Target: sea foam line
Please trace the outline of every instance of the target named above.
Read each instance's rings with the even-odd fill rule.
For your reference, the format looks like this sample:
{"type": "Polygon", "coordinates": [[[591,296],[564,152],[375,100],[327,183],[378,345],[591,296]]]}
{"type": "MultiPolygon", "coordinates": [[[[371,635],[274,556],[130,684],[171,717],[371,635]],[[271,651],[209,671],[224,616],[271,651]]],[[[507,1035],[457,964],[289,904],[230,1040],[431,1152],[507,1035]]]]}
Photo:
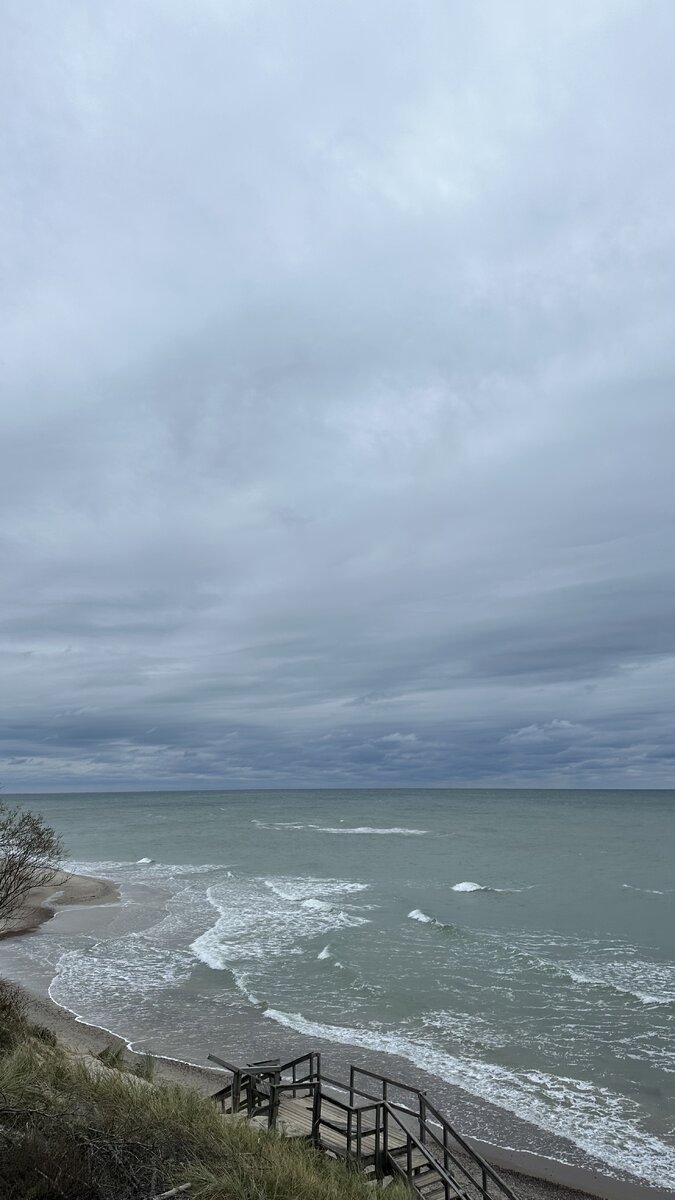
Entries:
{"type": "MultiPolygon", "coordinates": [[[[515,1072],[495,1064],[457,1057],[439,1050],[428,1043],[391,1032],[334,1026],[309,1020],[299,1013],[288,1013],[268,1007],[262,1015],[278,1024],[310,1037],[381,1052],[403,1058],[430,1074],[496,1105],[549,1132],[568,1137],[575,1145],[613,1167],[638,1175],[656,1185],[670,1187],[675,1176],[675,1149],[644,1131],[622,1113],[622,1098],[605,1088],[593,1086],[586,1081],[534,1071],[515,1072]]],[[[633,1105],[636,1117],[640,1111],[633,1105]]]]}
{"type": "Polygon", "coordinates": [[[311,823],[281,822],[265,822],[258,819],[252,819],[252,823],[261,828],[298,831],[306,830],[331,834],[420,836],[426,836],[430,831],[415,828],[401,827],[376,827],[366,826],[352,827],[343,825],[327,827],[311,823]]]}

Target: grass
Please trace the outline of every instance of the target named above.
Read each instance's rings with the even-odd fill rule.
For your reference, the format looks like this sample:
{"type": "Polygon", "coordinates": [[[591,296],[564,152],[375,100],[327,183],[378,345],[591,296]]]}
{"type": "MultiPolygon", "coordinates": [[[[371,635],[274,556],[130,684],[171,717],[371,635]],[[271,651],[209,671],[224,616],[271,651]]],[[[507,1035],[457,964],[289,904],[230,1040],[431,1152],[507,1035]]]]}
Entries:
{"type": "MultiPolygon", "coordinates": [[[[224,1120],[215,1107],[192,1091],[172,1085],[149,1084],[147,1066],[136,1072],[127,1068],[122,1057],[112,1050],[103,1052],[96,1066],[69,1053],[49,1031],[26,1020],[19,991],[0,983],[0,1196],[5,1200],[143,1200],[187,1181],[191,1184],[186,1200],[374,1200],[374,1191],[359,1172],[314,1151],[303,1144],[257,1130],[244,1123],[224,1120]]],[[[410,1192],[394,1183],[386,1191],[387,1200],[408,1200],[410,1192]]]]}

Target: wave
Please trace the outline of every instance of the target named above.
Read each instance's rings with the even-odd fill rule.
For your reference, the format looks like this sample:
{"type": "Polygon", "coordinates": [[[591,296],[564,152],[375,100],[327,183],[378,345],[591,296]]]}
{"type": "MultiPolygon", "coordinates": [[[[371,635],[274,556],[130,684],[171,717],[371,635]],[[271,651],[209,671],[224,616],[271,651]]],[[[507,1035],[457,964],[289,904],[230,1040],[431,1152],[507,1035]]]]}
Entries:
{"type": "Polygon", "coordinates": [[[666,890],[647,888],[643,888],[635,885],[631,885],[627,883],[623,883],[621,888],[632,890],[643,894],[658,895],[662,895],[671,894],[671,889],[666,890]]]}
{"type": "Polygon", "coordinates": [[[652,981],[666,990],[659,991],[645,991],[640,986],[636,986],[630,977],[631,973],[626,964],[600,964],[599,968],[593,975],[560,963],[562,970],[577,984],[608,989],[638,999],[644,1006],[669,1006],[675,1004],[675,980],[672,975],[672,967],[660,972],[657,964],[639,964],[643,971],[639,973],[640,981],[652,981]],[[612,967],[618,968],[612,973],[612,967]],[[610,973],[606,973],[609,965],[610,973]]]}
{"type": "Polygon", "coordinates": [[[423,924],[429,924],[441,929],[457,931],[458,927],[450,923],[443,922],[419,909],[415,909],[408,913],[408,918],[423,924]]]}
{"type": "Polygon", "coordinates": [[[440,1050],[424,1039],[417,1039],[385,1029],[367,1029],[336,1026],[310,1020],[299,1013],[290,1013],[269,1007],[262,1015],[279,1025],[309,1037],[397,1056],[434,1076],[492,1103],[549,1132],[566,1137],[577,1146],[609,1165],[640,1176],[656,1186],[670,1187],[675,1173],[675,1148],[643,1130],[639,1124],[640,1111],[637,1105],[630,1104],[631,1119],[625,1116],[625,1099],[603,1087],[596,1087],[587,1081],[533,1070],[516,1071],[488,1062],[455,1056],[440,1050]]]}
{"type": "Polygon", "coordinates": [[[264,885],[276,895],[285,901],[301,903],[312,898],[314,891],[323,894],[347,895],[357,893],[368,889],[369,885],[364,883],[331,879],[324,879],[320,880],[306,877],[287,879],[264,879],[264,885]]]}
{"type": "Polygon", "coordinates": [[[370,920],[335,904],[334,900],[364,889],[366,885],[348,881],[308,878],[263,880],[238,878],[221,882],[208,888],[206,894],[209,902],[219,915],[215,923],[191,942],[190,949],[194,956],[214,970],[231,969],[233,963],[249,960],[275,959],[304,953],[301,945],[309,939],[328,934],[339,929],[354,928],[368,924],[370,920]],[[275,894],[277,900],[271,904],[269,890],[275,894]]]}
{"type": "Polygon", "coordinates": [[[290,830],[297,831],[306,830],[331,834],[377,835],[426,836],[430,831],[421,829],[402,827],[374,827],[366,826],[352,827],[343,825],[327,827],[311,823],[279,822],[264,822],[258,819],[252,819],[252,823],[261,828],[280,830],[290,830]]]}
{"type": "Polygon", "coordinates": [[[484,892],[501,893],[516,893],[531,889],[535,885],[529,885],[526,887],[509,887],[501,888],[484,885],[471,881],[464,881],[451,886],[451,890],[460,893],[484,892]]]}
{"type": "Polygon", "coordinates": [[[325,961],[330,962],[333,967],[344,972],[347,969],[342,962],[336,959],[329,946],[327,944],[317,956],[317,961],[325,961]]]}
{"type": "Polygon", "coordinates": [[[131,861],[118,861],[104,860],[96,861],[70,860],[64,864],[64,869],[71,873],[111,879],[123,883],[134,883],[139,882],[162,883],[174,880],[182,882],[191,877],[223,872],[229,864],[217,864],[159,863],[149,857],[131,861]]]}
{"type": "Polygon", "coordinates": [[[526,935],[516,940],[486,931],[473,930],[473,936],[497,943],[526,961],[558,976],[570,979],[581,987],[601,988],[631,997],[646,1006],[667,1006],[675,1004],[675,963],[644,960],[637,947],[625,942],[617,942],[601,946],[599,940],[549,934],[542,943],[541,936],[526,935]],[[574,954],[573,958],[549,957],[546,951],[557,950],[574,954]]]}

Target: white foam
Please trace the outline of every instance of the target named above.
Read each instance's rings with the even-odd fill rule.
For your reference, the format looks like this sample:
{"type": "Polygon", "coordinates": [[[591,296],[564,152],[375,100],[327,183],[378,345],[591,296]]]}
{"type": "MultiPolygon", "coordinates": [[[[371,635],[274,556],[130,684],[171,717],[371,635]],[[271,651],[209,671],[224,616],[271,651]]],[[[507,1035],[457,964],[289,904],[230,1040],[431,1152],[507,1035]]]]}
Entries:
{"type": "Polygon", "coordinates": [[[405,827],[376,827],[366,826],[352,827],[343,825],[335,826],[324,826],[312,823],[282,822],[265,822],[258,819],[252,819],[252,823],[261,828],[279,830],[302,831],[306,830],[331,834],[372,835],[416,836],[426,836],[430,831],[421,829],[405,827]]]}
{"type": "Polygon", "coordinates": [[[578,965],[560,964],[565,973],[578,984],[608,988],[623,994],[632,996],[646,1006],[667,1006],[675,1004],[675,965],[668,963],[655,963],[642,960],[589,962],[578,965]]]}
{"type": "Polygon", "coordinates": [[[215,923],[191,943],[190,949],[195,956],[214,970],[231,969],[231,964],[241,961],[282,957],[303,952],[300,944],[308,939],[327,934],[341,928],[358,927],[368,923],[368,919],[335,905],[331,898],[362,890],[366,885],[349,881],[310,878],[244,879],[222,880],[208,888],[206,896],[219,915],[215,923]],[[278,899],[270,904],[270,890],[278,899]]]}
{"type": "Polygon", "coordinates": [[[408,914],[408,918],[423,924],[430,924],[440,929],[451,929],[456,928],[449,924],[445,923],[419,909],[414,909],[408,914]]]}
{"type": "Polygon", "coordinates": [[[367,890],[369,885],[364,883],[332,879],[318,879],[307,877],[294,877],[278,879],[280,878],[264,879],[264,885],[282,899],[300,903],[313,897],[317,892],[321,895],[332,895],[345,896],[367,890]]]}
{"type": "Polygon", "coordinates": [[[414,828],[398,827],[371,827],[367,826],[355,827],[340,826],[336,827],[326,827],[314,825],[307,826],[314,831],[335,834],[369,835],[426,836],[429,831],[414,828]]]}
{"type": "Polygon", "coordinates": [[[121,1013],[133,1018],[134,1009],[144,1006],[149,995],[172,989],[189,978],[195,963],[185,944],[186,931],[204,926],[210,910],[202,888],[187,880],[167,902],[159,920],[143,929],[126,932],[82,949],[67,950],[59,956],[49,993],[56,1002],[72,1011],[86,1011],[86,1019],[101,1025],[101,1017],[114,1013],[119,1022],[121,1013]]]}
{"type": "Polygon", "coordinates": [[[435,919],[419,909],[415,909],[408,913],[409,918],[422,923],[435,923],[435,919]]]}
{"type": "Polygon", "coordinates": [[[530,890],[536,885],[529,885],[522,887],[493,887],[486,885],[482,885],[472,881],[464,881],[451,886],[451,890],[460,893],[487,892],[494,893],[518,893],[526,890],[530,890]]]}
{"type": "Polygon", "coordinates": [[[639,892],[643,894],[656,895],[663,895],[670,894],[665,891],[660,889],[643,888],[635,885],[631,885],[627,883],[622,883],[622,888],[639,892]]]}
{"type": "Polygon", "coordinates": [[[140,865],[151,864],[154,860],[148,857],[143,857],[136,861],[136,865],[140,865]]]}
{"type": "Polygon", "coordinates": [[[551,1132],[568,1137],[574,1144],[608,1164],[638,1175],[658,1186],[670,1187],[675,1173],[675,1148],[644,1131],[640,1125],[640,1109],[635,1103],[631,1105],[633,1120],[625,1117],[626,1099],[605,1088],[595,1087],[585,1080],[547,1074],[540,1071],[512,1071],[499,1065],[444,1053],[423,1039],[417,1040],[386,1030],[349,1028],[310,1021],[302,1015],[269,1008],[262,1015],[278,1024],[307,1036],[402,1057],[416,1066],[551,1132]]]}
{"type": "Polygon", "coordinates": [[[332,954],[328,945],[327,944],[317,956],[317,960],[321,961],[323,960],[327,960],[332,958],[332,954]]]}

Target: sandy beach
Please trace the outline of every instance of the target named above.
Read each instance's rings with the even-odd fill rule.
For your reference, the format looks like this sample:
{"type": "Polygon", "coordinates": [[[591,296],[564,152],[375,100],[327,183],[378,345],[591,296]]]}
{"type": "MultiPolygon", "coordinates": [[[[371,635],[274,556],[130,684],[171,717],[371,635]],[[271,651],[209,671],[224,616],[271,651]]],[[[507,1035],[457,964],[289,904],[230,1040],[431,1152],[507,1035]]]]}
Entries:
{"type": "Polygon", "coordinates": [[[114,902],[120,899],[119,886],[112,881],[58,871],[50,883],[30,890],[22,907],[8,926],[0,931],[0,939],[21,935],[35,931],[40,925],[54,917],[58,908],[74,905],[96,905],[114,902]]]}
{"type": "MultiPolygon", "coordinates": [[[[646,1186],[641,1188],[521,1151],[516,1151],[470,1139],[485,1157],[497,1168],[504,1179],[523,1200],[582,1200],[588,1196],[602,1197],[606,1200],[668,1200],[674,1193],[646,1186]]],[[[119,886],[113,881],[82,875],[60,873],[49,886],[33,889],[12,928],[3,934],[5,938],[29,935],[41,937],[49,934],[40,927],[63,909],[115,904],[120,898],[119,886]]],[[[124,1039],[96,1026],[84,1022],[49,998],[24,987],[30,1018],[52,1030],[73,1052],[82,1055],[97,1055],[107,1047],[123,1048],[130,1062],[144,1057],[130,1050],[124,1039]]],[[[223,1072],[176,1059],[153,1055],[155,1077],[160,1080],[192,1088],[207,1097],[222,1086],[223,1072]]]]}
{"type": "MultiPolygon", "coordinates": [[[[502,1148],[481,1146],[482,1153],[499,1169],[500,1174],[522,1200],[588,1200],[589,1196],[606,1197],[610,1200],[640,1200],[641,1195],[650,1200],[667,1200],[669,1193],[645,1188],[644,1193],[636,1192],[634,1188],[610,1179],[596,1181],[598,1188],[591,1191],[581,1190],[570,1182],[548,1179],[526,1173],[522,1154],[502,1148]],[[516,1170],[516,1164],[522,1169],[516,1170]]],[[[26,991],[28,1011],[31,1019],[48,1027],[76,1053],[81,1055],[98,1054],[108,1046],[125,1048],[126,1055],[131,1063],[142,1057],[127,1049],[123,1039],[79,1020],[73,1014],[47,999],[26,991]]],[[[204,1096],[209,1096],[223,1085],[224,1072],[158,1056],[153,1056],[155,1079],[191,1088],[204,1096]]],[[[547,1169],[574,1177],[574,1170],[559,1163],[549,1163],[547,1169]]],[[[531,1167],[535,1166],[536,1156],[531,1156],[533,1160],[531,1167]]]]}

